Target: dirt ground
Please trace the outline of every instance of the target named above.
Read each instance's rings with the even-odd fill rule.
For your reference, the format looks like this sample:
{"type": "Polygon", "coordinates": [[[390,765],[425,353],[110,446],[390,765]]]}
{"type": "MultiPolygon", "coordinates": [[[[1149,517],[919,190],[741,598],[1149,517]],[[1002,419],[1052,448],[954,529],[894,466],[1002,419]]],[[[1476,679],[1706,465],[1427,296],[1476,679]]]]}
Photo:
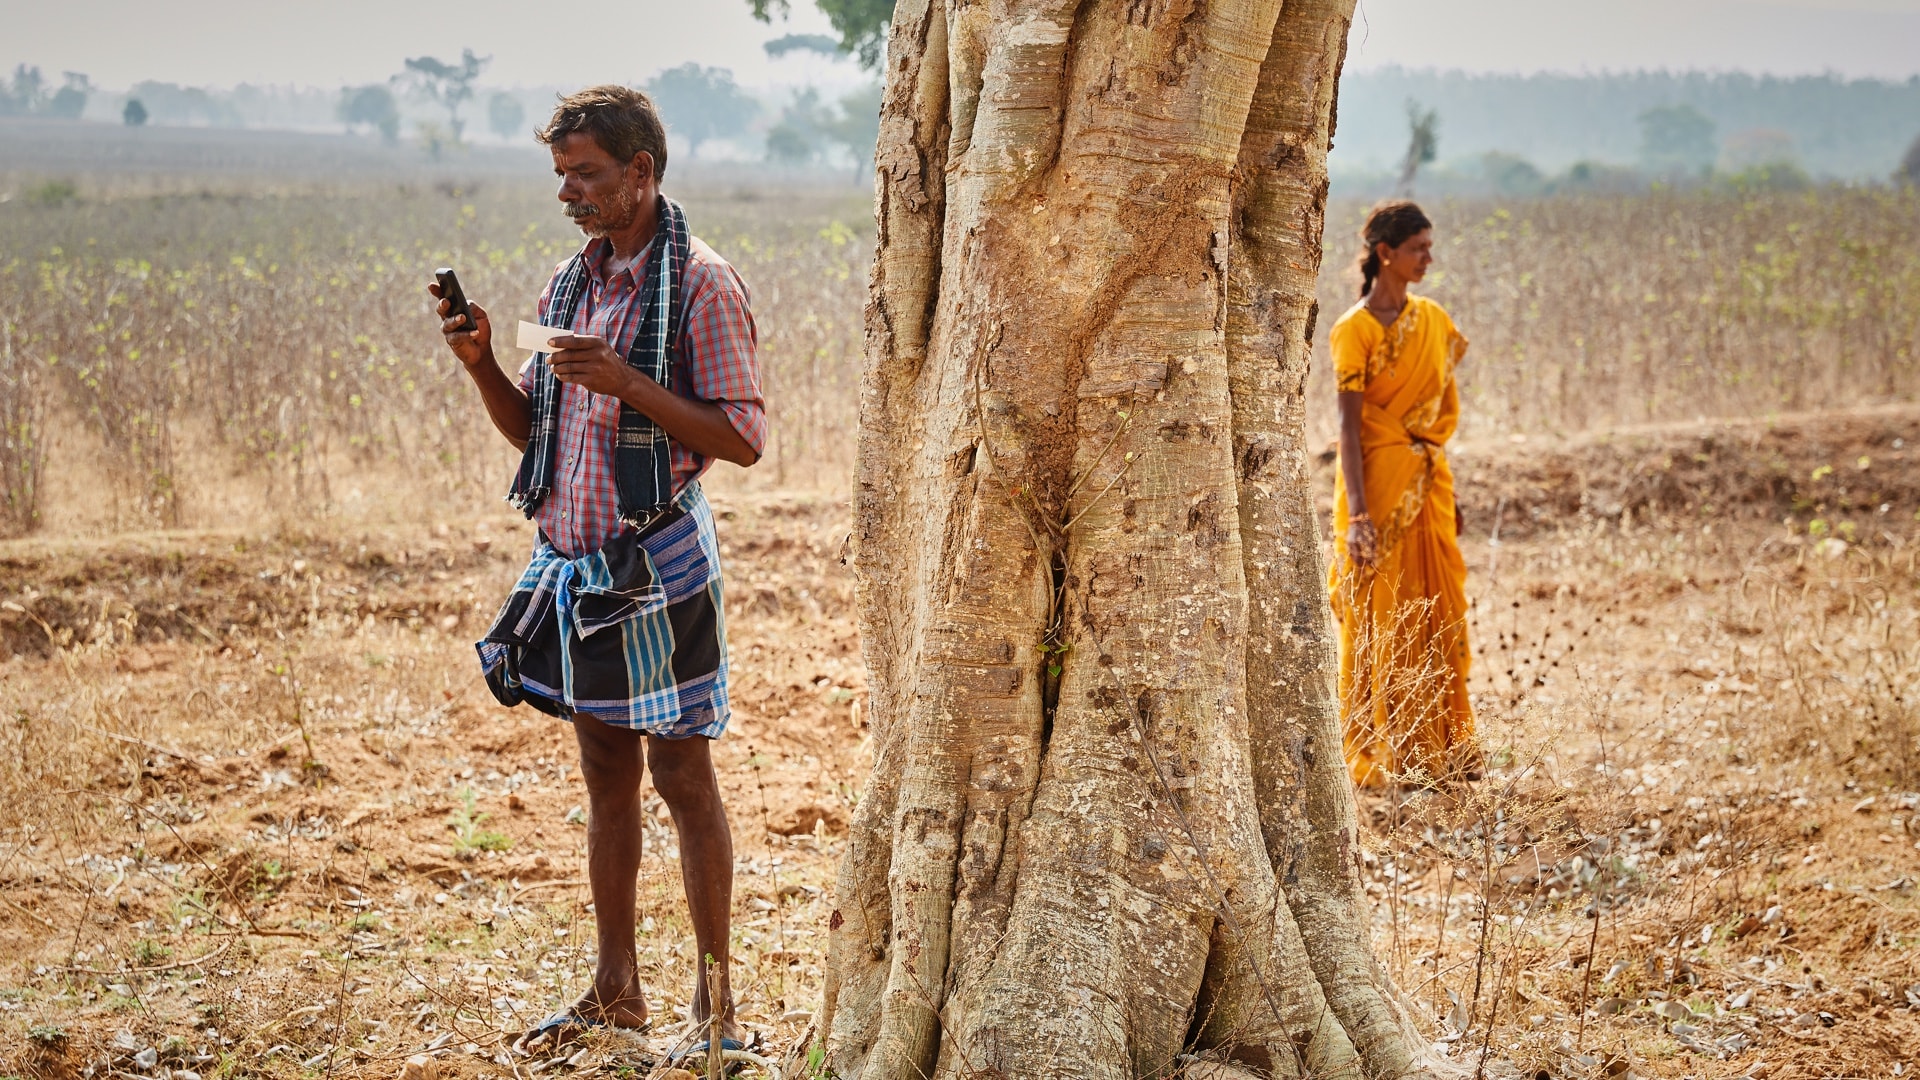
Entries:
{"type": "MultiPolygon", "coordinates": [[[[1467,517],[1479,725],[1493,768],[1471,792],[1362,796],[1378,949],[1450,1059],[1551,1076],[1900,1077],[1920,1062],[1920,623],[1920,408],[1621,432],[1575,443],[1466,445],[1455,456],[1467,517]]],[[[441,1075],[662,1074],[694,975],[671,828],[655,803],[641,893],[643,969],[658,1019],[647,1036],[600,1036],[554,1057],[512,1055],[512,1035],[581,992],[592,962],[580,784],[569,729],[532,711],[499,708],[477,678],[472,645],[525,559],[530,526],[482,506],[469,515],[390,529],[26,539],[0,545],[0,986],[0,1077],[396,1076],[408,1055],[431,1053],[441,1075]]],[[[715,753],[736,839],[736,983],[744,1020],[771,1059],[802,1043],[819,993],[833,876],[866,768],[866,692],[846,558],[848,507],[832,497],[714,492],[725,550],[736,715],[715,753]]]]}

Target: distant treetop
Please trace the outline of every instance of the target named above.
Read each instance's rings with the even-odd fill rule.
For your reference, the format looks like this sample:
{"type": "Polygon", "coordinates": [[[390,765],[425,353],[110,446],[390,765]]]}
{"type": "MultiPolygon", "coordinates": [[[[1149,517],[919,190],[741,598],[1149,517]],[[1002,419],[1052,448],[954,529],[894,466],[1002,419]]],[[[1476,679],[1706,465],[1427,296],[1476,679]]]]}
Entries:
{"type": "Polygon", "coordinates": [[[83,73],[68,71],[63,73],[63,85],[49,96],[40,67],[17,64],[9,83],[0,83],[0,116],[37,114],[64,119],[79,119],[94,88],[89,77],[83,73]]]}
{"type": "Polygon", "coordinates": [[[1896,182],[1912,186],[1920,186],[1920,135],[1916,135],[1909,145],[1895,174],[1896,182]]]}
{"type": "Polygon", "coordinates": [[[758,102],[739,88],[730,70],[690,62],[659,72],[642,87],[655,101],[670,132],[684,137],[689,142],[689,155],[697,158],[700,145],[711,138],[728,138],[744,130],[760,111],[758,102]]]}
{"type": "Polygon", "coordinates": [[[1718,153],[1715,137],[1716,127],[1714,121],[1690,104],[1661,105],[1644,111],[1637,117],[1642,131],[1641,164],[1650,172],[1657,175],[1684,174],[1702,174],[1711,169],[1718,153]]]}
{"type": "Polygon", "coordinates": [[[359,87],[342,89],[336,115],[349,130],[362,126],[376,130],[389,145],[397,140],[400,118],[397,103],[392,93],[385,85],[372,84],[359,87]]]}
{"type": "Polygon", "coordinates": [[[764,43],[763,48],[769,57],[778,58],[794,51],[809,51],[828,56],[841,56],[847,54],[839,40],[831,36],[822,34],[788,34],[764,43]]]}
{"type": "Polygon", "coordinates": [[[489,126],[493,133],[504,139],[511,139],[521,134],[525,119],[525,107],[516,97],[504,92],[496,92],[491,97],[488,108],[489,126]]]}
{"type": "Polygon", "coordinates": [[[464,130],[464,120],[460,114],[461,107],[473,97],[475,81],[492,57],[477,57],[469,47],[463,50],[459,63],[445,61],[429,56],[405,59],[405,69],[414,82],[426,95],[446,109],[453,143],[459,144],[464,130]]]}
{"type": "MultiPolygon", "coordinates": [[[[883,57],[887,35],[894,8],[894,0],[815,0],[816,6],[828,17],[830,25],[840,35],[839,50],[857,55],[861,64],[870,69],[878,69],[883,57]]],[[[769,24],[776,13],[784,19],[791,12],[790,0],[747,0],[754,17],[769,24]]]]}

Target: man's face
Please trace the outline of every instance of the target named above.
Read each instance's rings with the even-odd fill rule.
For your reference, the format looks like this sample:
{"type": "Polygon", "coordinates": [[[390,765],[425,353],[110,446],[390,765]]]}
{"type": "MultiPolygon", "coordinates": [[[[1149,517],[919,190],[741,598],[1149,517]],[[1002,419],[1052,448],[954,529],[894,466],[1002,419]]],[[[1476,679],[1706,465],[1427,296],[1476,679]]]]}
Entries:
{"type": "Polygon", "coordinates": [[[642,152],[630,163],[621,163],[606,152],[590,134],[574,131],[550,145],[555,173],[561,180],[557,194],[566,213],[589,237],[602,237],[632,226],[642,206],[650,205],[654,197],[653,163],[650,155],[642,152]]]}

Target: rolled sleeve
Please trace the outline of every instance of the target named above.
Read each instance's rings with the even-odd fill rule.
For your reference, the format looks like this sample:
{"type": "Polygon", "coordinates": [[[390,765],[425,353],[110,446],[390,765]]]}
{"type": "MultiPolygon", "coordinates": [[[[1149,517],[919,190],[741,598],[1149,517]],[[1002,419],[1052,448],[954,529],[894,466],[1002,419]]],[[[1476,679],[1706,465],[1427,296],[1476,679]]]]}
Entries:
{"type": "Polygon", "coordinates": [[[765,451],[768,428],[757,354],[757,335],[746,285],[729,264],[698,261],[698,279],[689,290],[689,306],[682,338],[687,357],[688,396],[720,406],[734,428],[758,457],[765,451]]]}

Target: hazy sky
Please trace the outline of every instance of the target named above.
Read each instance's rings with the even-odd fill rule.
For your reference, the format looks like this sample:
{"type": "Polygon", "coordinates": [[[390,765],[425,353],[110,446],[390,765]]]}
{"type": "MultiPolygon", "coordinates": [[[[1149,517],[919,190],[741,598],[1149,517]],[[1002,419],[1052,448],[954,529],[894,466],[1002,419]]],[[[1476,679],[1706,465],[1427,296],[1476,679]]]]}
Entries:
{"type": "MultiPolygon", "coordinates": [[[[579,6],[485,0],[425,3],[414,0],[0,0],[0,64],[36,63],[52,78],[65,69],[88,73],[102,86],[121,89],[143,78],[222,87],[241,82],[334,86],[385,79],[410,55],[456,56],[463,45],[495,58],[484,80],[493,85],[538,85],[641,80],[661,68],[689,60],[732,68],[741,82],[761,87],[806,82],[840,83],[856,77],[852,65],[813,57],[769,62],[760,45],[781,32],[824,32],[826,23],[808,0],[793,0],[793,21],[770,28],[749,18],[745,0],[644,0],[579,6]]],[[[1349,63],[1362,68],[1391,64],[1486,71],[1590,71],[1650,68],[1742,70],[1786,74],[1832,71],[1851,76],[1908,77],[1920,73],[1920,0],[1362,0],[1349,63]]]]}

